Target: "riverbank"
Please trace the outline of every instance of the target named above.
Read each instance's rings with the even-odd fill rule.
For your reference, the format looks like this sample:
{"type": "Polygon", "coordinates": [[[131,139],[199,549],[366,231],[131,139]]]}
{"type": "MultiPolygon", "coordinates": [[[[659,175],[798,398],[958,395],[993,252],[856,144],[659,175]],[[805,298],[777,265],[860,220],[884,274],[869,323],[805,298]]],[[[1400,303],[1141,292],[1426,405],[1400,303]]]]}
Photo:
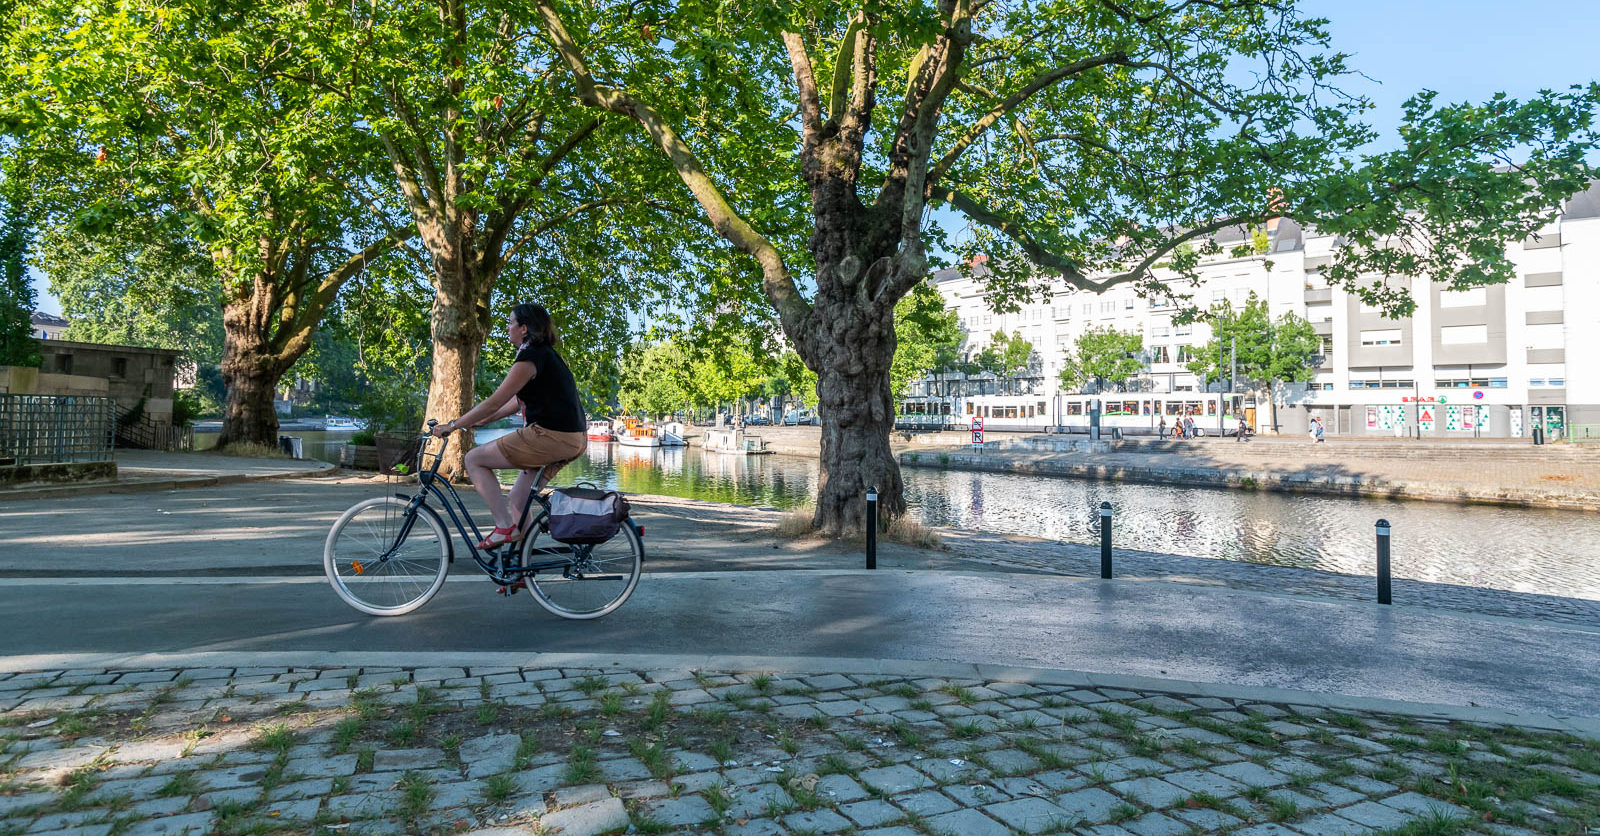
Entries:
{"type": "Polygon", "coordinates": [[[1187,442],[1127,441],[1090,444],[1082,438],[1039,436],[1011,439],[974,451],[971,445],[928,446],[899,452],[901,465],[1160,484],[1359,497],[1391,498],[1591,511],[1600,509],[1600,449],[1565,447],[1545,451],[1525,445],[1352,441],[1315,445],[1303,440],[1255,440],[1243,444],[1228,438],[1187,442]]]}

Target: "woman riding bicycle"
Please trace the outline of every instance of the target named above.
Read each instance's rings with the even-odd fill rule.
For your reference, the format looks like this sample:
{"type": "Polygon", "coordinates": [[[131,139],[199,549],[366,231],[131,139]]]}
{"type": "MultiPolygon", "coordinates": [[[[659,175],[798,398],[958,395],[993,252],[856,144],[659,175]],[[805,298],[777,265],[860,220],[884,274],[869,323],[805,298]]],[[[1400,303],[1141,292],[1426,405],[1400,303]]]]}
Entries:
{"type": "Polygon", "coordinates": [[[525,507],[529,493],[535,489],[533,470],[543,466],[543,482],[586,450],[585,416],[570,369],[555,349],[560,339],[548,311],[538,304],[517,304],[507,320],[507,336],[519,348],[511,368],[495,392],[455,420],[431,429],[439,438],[455,431],[491,422],[523,410],[525,427],[466,453],[467,474],[492,515],[496,526],[477,547],[488,550],[522,538],[511,509],[525,507]],[[493,470],[515,468],[523,470],[512,487],[509,505],[493,470]]]}

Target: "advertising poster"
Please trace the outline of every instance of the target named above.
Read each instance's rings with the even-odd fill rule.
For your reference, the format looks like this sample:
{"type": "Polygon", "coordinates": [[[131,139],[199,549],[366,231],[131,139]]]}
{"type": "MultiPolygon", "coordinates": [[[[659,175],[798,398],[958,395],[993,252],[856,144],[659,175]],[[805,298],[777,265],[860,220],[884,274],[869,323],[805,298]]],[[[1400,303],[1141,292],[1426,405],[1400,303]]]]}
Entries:
{"type": "Polygon", "coordinates": [[[1378,428],[1378,410],[1376,406],[1368,406],[1366,409],[1366,425],[1369,430],[1374,430],[1378,428]]]}

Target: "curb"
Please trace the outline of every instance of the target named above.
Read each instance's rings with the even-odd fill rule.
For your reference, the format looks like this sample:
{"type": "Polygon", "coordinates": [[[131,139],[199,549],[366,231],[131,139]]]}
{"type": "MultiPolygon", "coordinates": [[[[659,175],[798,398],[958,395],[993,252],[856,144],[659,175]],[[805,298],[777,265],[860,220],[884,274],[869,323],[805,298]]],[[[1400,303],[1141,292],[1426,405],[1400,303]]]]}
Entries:
{"type": "Polygon", "coordinates": [[[943,453],[918,451],[899,454],[898,461],[903,466],[942,469],[1007,473],[1165,485],[1182,480],[1199,487],[1356,497],[1370,497],[1467,504],[1588,511],[1600,510],[1600,495],[1595,492],[1557,492],[1534,496],[1516,489],[1488,492],[1453,486],[1377,479],[1369,481],[1349,476],[1323,477],[1299,477],[1276,472],[1065,463],[1042,457],[1033,461],[1009,458],[985,458],[966,453],[943,453]]]}
{"type": "Polygon", "coordinates": [[[293,471],[286,471],[258,474],[235,474],[173,478],[160,478],[75,485],[51,486],[0,491],[0,501],[43,499],[81,495],[116,494],[196,488],[265,480],[314,477],[328,474],[337,470],[337,466],[326,462],[316,462],[322,467],[293,471]]]}
{"type": "Polygon", "coordinates": [[[69,669],[133,669],[197,667],[272,667],[347,668],[351,667],[510,666],[525,668],[624,668],[643,671],[676,670],[753,671],[807,675],[846,674],[973,679],[1145,691],[1284,704],[1559,731],[1600,740],[1600,717],[1554,716],[1473,706],[1413,702],[1259,686],[1246,686],[1120,674],[1106,674],[1035,667],[890,659],[676,654],[430,652],[286,651],[253,653],[206,652],[129,654],[87,653],[25,655],[0,658],[0,672],[69,669]]]}

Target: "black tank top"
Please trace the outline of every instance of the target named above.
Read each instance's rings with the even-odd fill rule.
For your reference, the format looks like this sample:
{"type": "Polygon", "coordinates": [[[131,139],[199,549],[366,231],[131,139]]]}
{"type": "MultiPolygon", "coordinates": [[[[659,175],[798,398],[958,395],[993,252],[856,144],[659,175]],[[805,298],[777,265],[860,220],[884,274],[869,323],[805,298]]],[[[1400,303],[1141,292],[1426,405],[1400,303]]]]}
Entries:
{"type": "Polygon", "coordinates": [[[566,363],[554,349],[547,345],[522,347],[514,362],[532,362],[537,374],[518,391],[517,396],[524,406],[524,420],[529,425],[537,425],[555,432],[580,432],[585,429],[586,421],[573,377],[566,363]]]}

